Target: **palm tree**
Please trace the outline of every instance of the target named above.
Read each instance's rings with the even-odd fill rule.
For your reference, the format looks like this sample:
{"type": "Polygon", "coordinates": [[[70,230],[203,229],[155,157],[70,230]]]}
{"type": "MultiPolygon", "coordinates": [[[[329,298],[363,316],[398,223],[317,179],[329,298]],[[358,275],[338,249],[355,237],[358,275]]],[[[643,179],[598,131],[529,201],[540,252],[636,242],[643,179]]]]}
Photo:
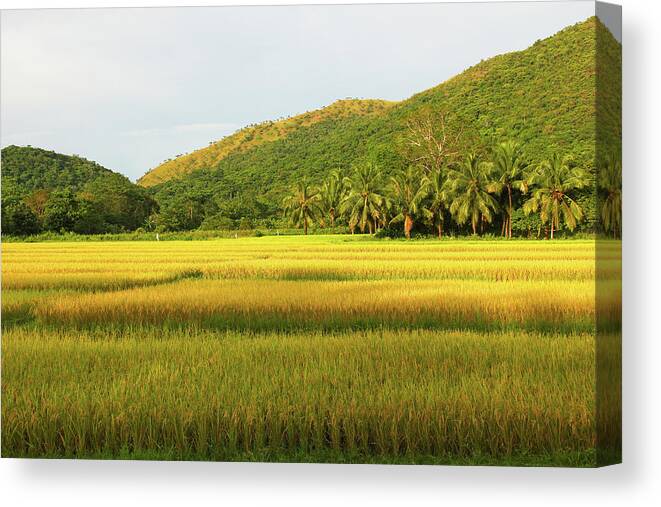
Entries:
{"type": "Polygon", "coordinates": [[[340,207],[346,196],[347,188],[344,180],[339,171],[332,171],[327,179],[319,189],[319,207],[323,215],[321,215],[323,222],[328,218],[330,226],[334,227],[336,218],[340,215],[340,207]]]}
{"type": "Polygon", "coordinates": [[[366,227],[371,235],[376,229],[379,221],[382,217],[382,210],[385,200],[380,188],[382,177],[381,172],[375,164],[367,163],[356,167],[351,177],[344,180],[350,191],[343,203],[342,210],[348,213],[350,227],[358,225],[362,233],[366,227]]]}
{"type": "Polygon", "coordinates": [[[588,176],[583,169],[572,167],[570,158],[554,153],[549,160],[543,161],[529,177],[527,184],[538,187],[533,191],[531,198],[524,203],[523,209],[526,214],[539,211],[542,224],[550,223],[550,239],[554,238],[554,231],[558,230],[561,217],[569,229],[573,231],[583,216],[583,212],[581,208],[568,194],[573,191],[583,188],[588,184],[588,176]]]}
{"type": "Polygon", "coordinates": [[[620,158],[617,154],[613,153],[608,158],[599,173],[598,186],[603,195],[602,199],[601,210],[602,223],[606,233],[612,233],[613,237],[619,237],[621,233],[622,207],[622,168],[620,158]]]}
{"type": "Polygon", "coordinates": [[[289,215],[290,220],[293,225],[297,227],[303,227],[306,236],[308,232],[308,228],[318,213],[318,206],[319,194],[317,190],[311,187],[305,182],[299,182],[293,190],[292,194],[286,197],[283,201],[285,215],[289,215]]]}
{"type": "Polygon", "coordinates": [[[450,211],[459,225],[464,225],[470,218],[473,234],[477,234],[477,225],[481,222],[492,223],[492,211],[497,210],[497,202],[488,191],[488,187],[491,182],[489,178],[492,170],[492,165],[480,161],[479,156],[475,154],[469,154],[456,168],[449,171],[445,187],[448,194],[452,196],[452,202],[450,206],[450,211]]]}
{"type": "Polygon", "coordinates": [[[410,235],[414,222],[414,217],[419,214],[423,214],[430,215],[430,212],[423,206],[423,202],[428,194],[428,187],[426,181],[415,167],[409,166],[406,171],[402,171],[390,179],[390,189],[392,193],[392,200],[395,208],[399,213],[391,219],[389,223],[404,222],[404,232],[407,239],[410,239],[410,235]]]}
{"type": "Polygon", "coordinates": [[[512,218],[513,208],[512,201],[513,189],[520,189],[523,193],[526,189],[524,174],[527,164],[523,156],[520,144],[514,141],[506,141],[498,145],[495,150],[493,159],[495,176],[495,180],[488,187],[489,191],[499,195],[506,189],[508,201],[506,210],[507,214],[504,226],[506,237],[512,238],[512,218]]]}
{"type": "Polygon", "coordinates": [[[431,170],[429,175],[425,177],[425,183],[428,189],[430,201],[427,207],[434,226],[437,228],[438,238],[441,239],[442,237],[444,221],[444,211],[447,209],[449,197],[445,185],[446,178],[443,168],[431,170]]]}

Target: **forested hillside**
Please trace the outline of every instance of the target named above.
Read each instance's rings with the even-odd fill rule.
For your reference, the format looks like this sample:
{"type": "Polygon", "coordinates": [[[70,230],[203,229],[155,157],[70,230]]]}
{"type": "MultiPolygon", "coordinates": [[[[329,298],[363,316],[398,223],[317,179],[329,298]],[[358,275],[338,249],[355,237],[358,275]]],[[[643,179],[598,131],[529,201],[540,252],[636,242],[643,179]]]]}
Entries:
{"type": "Polygon", "coordinates": [[[21,147],[12,145],[2,149],[1,155],[3,184],[8,180],[12,180],[23,192],[30,192],[41,189],[69,189],[74,191],[79,189],[88,182],[102,175],[107,175],[113,173],[95,162],[76,156],[70,156],[34,147],[21,147]]]}
{"type": "Polygon", "coordinates": [[[282,139],[298,129],[311,126],[327,120],[374,115],[384,111],[394,103],[380,100],[343,99],[339,100],[324,108],[288,118],[275,121],[266,121],[257,125],[248,125],[235,133],[216,142],[212,142],[208,147],[166,161],[148,172],[138,180],[138,184],[148,187],[173,179],[184,176],[192,171],[215,166],[230,154],[245,152],[262,144],[282,139]]]}
{"type": "Polygon", "coordinates": [[[156,208],[156,203],[146,190],[134,184],[124,176],[103,167],[96,163],[77,156],[70,156],[32,147],[8,146],[2,150],[2,233],[25,235],[44,231],[88,233],[121,232],[142,227],[156,208]]]}
{"type": "MultiPolygon", "coordinates": [[[[178,163],[178,171],[191,173],[153,187],[161,208],[161,222],[165,228],[195,228],[206,222],[211,226],[243,219],[256,221],[273,218],[291,187],[302,180],[319,185],[333,169],[348,175],[354,166],[367,162],[379,165],[385,177],[413,163],[419,163],[421,155],[412,137],[423,137],[427,125],[435,137],[448,136],[445,163],[451,166],[471,151],[488,158],[497,144],[507,140],[519,142],[529,163],[539,163],[555,154],[571,156],[576,165],[592,173],[595,164],[596,40],[600,41],[601,55],[600,70],[609,77],[616,90],[621,80],[621,46],[595,17],[536,43],[524,51],[502,55],[479,63],[452,79],[399,103],[378,109],[367,115],[334,115],[288,130],[287,135],[226,153],[215,163],[212,154],[222,142],[171,162],[169,168],[178,163]]],[[[604,107],[609,111],[600,126],[606,142],[615,144],[621,132],[619,94],[603,96],[604,107]]],[[[596,216],[594,196],[587,190],[580,197],[588,215],[582,228],[591,228],[596,216]]],[[[148,173],[140,183],[150,181],[148,173]]]]}

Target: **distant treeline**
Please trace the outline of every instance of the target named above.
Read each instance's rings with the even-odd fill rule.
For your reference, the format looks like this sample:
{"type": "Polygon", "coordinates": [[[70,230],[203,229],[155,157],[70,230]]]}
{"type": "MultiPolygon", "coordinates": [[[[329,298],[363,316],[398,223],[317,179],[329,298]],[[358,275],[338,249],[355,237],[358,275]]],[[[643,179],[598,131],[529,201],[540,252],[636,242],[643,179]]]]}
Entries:
{"type": "Polygon", "coordinates": [[[84,234],[116,233],[135,230],[144,226],[158,209],[157,203],[147,190],[134,184],[124,176],[113,172],[95,163],[76,156],[68,156],[36,148],[10,146],[2,150],[2,235],[28,236],[46,231],[57,232],[73,232],[84,234]]]}

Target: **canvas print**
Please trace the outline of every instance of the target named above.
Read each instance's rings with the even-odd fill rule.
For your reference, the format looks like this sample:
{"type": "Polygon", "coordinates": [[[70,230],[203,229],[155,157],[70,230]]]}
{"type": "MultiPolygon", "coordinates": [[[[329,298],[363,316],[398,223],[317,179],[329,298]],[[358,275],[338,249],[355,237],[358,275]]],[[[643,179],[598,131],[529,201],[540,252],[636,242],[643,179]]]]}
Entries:
{"type": "Polygon", "coordinates": [[[621,242],[622,234],[621,7],[592,1],[542,2],[113,9],[6,10],[1,13],[2,357],[1,453],[3,458],[113,459],[592,467],[621,462],[621,242]]]}

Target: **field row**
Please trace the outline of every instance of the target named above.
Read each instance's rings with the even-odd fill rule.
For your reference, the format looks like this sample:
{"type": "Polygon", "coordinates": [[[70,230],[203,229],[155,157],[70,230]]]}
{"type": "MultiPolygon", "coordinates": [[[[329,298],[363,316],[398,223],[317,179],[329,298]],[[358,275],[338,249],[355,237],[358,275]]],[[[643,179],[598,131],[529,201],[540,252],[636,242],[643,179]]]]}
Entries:
{"type": "MultiPolygon", "coordinates": [[[[36,301],[33,312],[41,323],[80,327],[103,325],[115,326],[132,325],[178,326],[191,324],[221,329],[272,330],[286,331],[300,329],[444,328],[501,329],[516,327],[521,329],[544,330],[588,331],[594,328],[595,310],[595,286],[589,282],[491,282],[471,280],[417,280],[404,283],[400,281],[355,281],[333,282],[254,280],[185,280],[177,283],[109,292],[60,294],[36,301]]],[[[621,307],[621,299],[617,290],[600,301],[615,314],[621,307]]]]}
{"type": "MultiPolygon", "coordinates": [[[[6,269],[2,282],[4,289],[52,288],[113,289],[160,283],[191,277],[204,277],[214,279],[239,279],[306,280],[316,281],[333,280],[380,280],[387,279],[416,280],[420,279],[435,280],[536,281],[595,280],[595,261],[557,261],[545,265],[521,261],[510,261],[497,263],[455,262],[444,264],[436,262],[365,264],[361,262],[329,261],[265,261],[229,262],[221,264],[194,264],[185,265],[174,263],[164,267],[152,265],[141,268],[137,265],[115,268],[111,265],[83,265],[79,263],[49,268],[42,266],[31,269],[27,266],[6,269]]],[[[600,275],[603,279],[616,279],[620,270],[619,266],[601,266],[600,275]]]]}
{"type": "Polygon", "coordinates": [[[125,333],[107,331],[81,332],[14,329],[3,334],[3,456],[113,456],[167,451],[172,458],[237,459],[268,453],[272,458],[335,452],[353,460],[384,461],[400,457],[416,463],[432,455],[437,462],[487,455],[501,460],[520,455],[534,464],[539,456],[594,448],[594,340],[592,335],[540,335],[525,333],[409,332],[265,335],[225,334],[190,330],[125,333]]]}
{"type": "MultiPolygon", "coordinates": [[[[549,242],[431,242],[407,243],[397,242],[341,241],[325,238],[325,244],[318,237],[310,242],[289,238],[245,238],[237,240],[222,240],[203,242],[101,243],[8,244],[3,246],[3,289],[44,289],[59,288],[109,290],[161,283],[189,277],[200,277],[225,279],[322,280],[371,280],[398,279],[515,281],[552,280],[595,280],[595,242],[564,242],[559,245],[549,242]]],[[[622,264],[616,245],[600,248],[599,276],[603,279],[618,279],[622,264]]]]}

